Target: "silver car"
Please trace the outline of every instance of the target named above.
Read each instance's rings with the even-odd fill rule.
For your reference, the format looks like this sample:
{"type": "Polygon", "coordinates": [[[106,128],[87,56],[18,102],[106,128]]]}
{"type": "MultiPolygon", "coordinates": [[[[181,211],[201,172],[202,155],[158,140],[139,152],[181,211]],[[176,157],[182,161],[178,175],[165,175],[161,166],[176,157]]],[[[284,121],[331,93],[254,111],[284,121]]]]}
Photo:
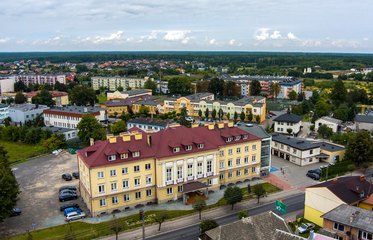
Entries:
{"type": "Polygon", "coordinates": [[[79,212],[71,212],[67,214],[65,218],[65,221],[68,222],[75,220],[81,219],[86,217],[85,213],[83,212],[77,213],[79,212]]]}

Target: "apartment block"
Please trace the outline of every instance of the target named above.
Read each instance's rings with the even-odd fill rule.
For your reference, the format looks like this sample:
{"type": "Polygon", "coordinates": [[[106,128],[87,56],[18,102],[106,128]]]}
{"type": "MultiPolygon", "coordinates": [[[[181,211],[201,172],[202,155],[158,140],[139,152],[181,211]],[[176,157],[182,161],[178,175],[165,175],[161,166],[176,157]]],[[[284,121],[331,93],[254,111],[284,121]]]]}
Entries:
{"type": "Polygon", "coordinates": [[[125,90],[131,88],[129,89],[143,88],[144,84],[147,79],[145,78],[138,78],[118,77],[103,77],[95,76],[97,77],[92,77],[92,86],[94,90],[98,90],[101,88],[99,87],[104,87],[111,91],[115,91],[121,86],[125,90]]]}

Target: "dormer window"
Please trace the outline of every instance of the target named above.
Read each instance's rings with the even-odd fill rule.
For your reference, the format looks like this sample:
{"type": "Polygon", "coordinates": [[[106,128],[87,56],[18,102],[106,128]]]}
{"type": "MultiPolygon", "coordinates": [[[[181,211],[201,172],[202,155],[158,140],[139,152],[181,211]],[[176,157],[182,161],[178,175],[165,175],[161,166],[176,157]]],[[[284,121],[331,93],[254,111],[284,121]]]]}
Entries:
{"type": "Polygon", "coordinates": [[[121,159],[127,159],[128,158],[128,154],[126,153],[120,155],[121,157],[121,159]]]}
{"type": "Polygon", "coordinates": [[[180,148],[178,147],[174,147],[173,149],[173,153],[177,153],[180,152],[180,148]]]}
{"type": "Polygon", "coordinates": [[[112,161],[116,160],[116,155],[109,155],[108,157],[108,161],[112,161]]]}
{"type": "Polygon", "coordinates": [[[248,139],[248,135],[243,135],[243,139],[248,139]]]}
{"type": "Polygon", "coordinates": [[[204,144],[199,144],[198,143],[197,148],[200,149],[204,148],[204,144]]]}
{"type": "Polygon", "coordinates": [[[233,137],[227,137],[226,140],[226,142],[231,142],[233,139],[233,137]]]}
{"type": "Polygon", "coordinates": [[[187,145],[186,147],[185,145],[185,150],[188,151],[192,150],[192,146],[191,145],[187,145]]]}
{"type": "Polygon", "coordinates": [[[363,190],[360,194],[360,198],[363,198],[365,196],[365,192],[363,190]]]}
{"type": "Polygon", "coordinates": [[[235,141],[237,141],[241,139],[241,136],[236,136],[235,139],[235,141]]]}
{"type": "Polygon", "coordinates": [[[140,152],[138,151],[136,151],[132,153],[132,157],[139,157],[140,156],[140,152]]]}

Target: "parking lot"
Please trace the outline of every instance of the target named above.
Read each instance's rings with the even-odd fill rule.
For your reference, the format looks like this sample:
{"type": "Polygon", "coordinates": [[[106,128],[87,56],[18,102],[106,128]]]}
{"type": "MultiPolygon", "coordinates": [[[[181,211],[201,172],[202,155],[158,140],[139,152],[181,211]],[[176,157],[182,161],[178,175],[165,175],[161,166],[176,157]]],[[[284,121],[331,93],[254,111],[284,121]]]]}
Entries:
{"type": "Polygon", "coordinates": [[[327,164],[323,162],[313,164],[306,166],[302,166],[302,167],[294,164],[284,159],[272,155],[272,166],[279,170],[272,172],[272,174],[274,174],[283,180],[284,180],[289,183],[292,187],[302,190],[306,187],[314,184],[319,183],[319,182],[312,179],[306,176],[307,171],[313,169],[319,168],[319,167],[327,164]],[[281,170],[281,169],[283,169],[283,174],[281,170]]]}
{"type": "MultiPolygon", "coordinates": [[[[78,180],[73,178],[73,181],[66,181],[61,178],[62,173],[71,173],[77,170],[77,165],[76,156],[64,151],[57,156],[51,154],[35,158],[27,162],[13,166],[13,171],[20,186],[20,192],[19,199],[16,206],[22,210],[22,214],[19,216],[10,217],[0,224],[0,232],[5,230],[7,234],[22,233],[29,230],[56,225],[64,223],[64,216],[59,210],[60,203],[58,199],[58,190],[61,186],[72,185],[78,187],[78,180]]],[[[82,206],[81,197],[76,202],[82,206]]]]}

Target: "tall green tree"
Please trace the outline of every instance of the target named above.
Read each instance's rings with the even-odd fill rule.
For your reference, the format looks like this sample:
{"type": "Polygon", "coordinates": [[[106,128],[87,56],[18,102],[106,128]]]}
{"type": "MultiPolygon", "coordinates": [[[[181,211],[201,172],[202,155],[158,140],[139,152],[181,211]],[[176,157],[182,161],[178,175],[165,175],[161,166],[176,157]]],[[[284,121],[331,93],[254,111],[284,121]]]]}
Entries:
{"type": "Polygon", "coordinates": [[[204,210],[205,209],[207,205],[206,206],[206,201],[201,197],[197,197],[194,202],[192,206],[193,206],[193,209],[199,212],[199,218],[201,221],[201,214],[202,210],[204,210]]]}
{"type": "Polygon", "coordinates": [[[120,133],[125,131],[126,129],[126,122],[122,120],[118,121],[116,123],[112,124],[110,128],[111,128],[111,132],[115,135],[116,135],[120,133]]]}
{"type": "Polygon", "coordinates": [[[117,91],[122,92],[123,92],[124,88],[122,86],[118,86],[117,89],[117,91]]]}
{"type": "Polygon", "coordinates": [[[250,110],[248,115],[247,116],[248,121],[251,122],[252,122],[253,118],[253,115],[251,110],[250,110]]]}
{"type": "Polygon", "coordinates": [[[178,123],[181,125],[188,127],[191,127],[191,122],[187,120],[188,114],[187,115],[187,110],[184,106],[181,110],[179,120],[178,118],[178,123]]]}
{"type": "Polygon", "coordinates": [[[349,115],[350,109],[347,105],[346,103],[342,103],[344,104],[340,104],[338,108],[334,110],[333,115],[334,113],[333,117],[343,121],[344,122],[349,120],[349,115]]]}
{"type": "Polygon", "coordinates": [[[224,84],[224,95],[227,96],[239,96],[240,94],[240,89],[234,81],[229,81],[224,84]]]}
{"type": "Polygon", "coordinates": [[[220,108],[219,109],[218,114],[220,121],[223,117],[224,113],[222,109],[220,108]]]}
{"type": "Polygon", "coordinates": [[[171,94],[179,94],[183,95],[190,94],[191,92],[191,82],[189,78],[183,77],[173,77],[175,78],[171,78],[168,82],[168,88],[171,94]]]}
{"type": "Polygon", "coordinates": [[[215,119],[217,114],[217,113],[216,109],[213,109],[211,113],[212,118],[215,119]]]}
{"type": "Polygon", "coordinates": [[[231,208],[233,211],[234,205],[235,204],[239,202],[242,201],[243,197],[243,195],[241,189],[236,186],[232,187],[229,187],[225,190],[224,195],[224,199],[225,199],[227,203],[231,205],[231,208]]]}
{"type": "Polygon", "coordinates": [[[158,212],[157,214],[156,212],[154,219],[156,223],[157,221],[158,225],[158,231],[162,230],[161,229],[161,226],[164,221],[168,218],[168,216],[166,212],[158,212]]]}
{"type": "Polygon", "coordinates": [[[208,118],[209,118],[209,110],[210,109],[206,108],[205,113],[205,117],[208,118]]]}
{"type": "Polygon", "coordinates": [[[17,94],[15,96],[14,100],[15,104],[21,104],[26,102],[27,100],[27,99],[22,92],[17,92],[17,94]]]}
{"type": "Polygon", "coordinates": [[[259,81],[257,80],[253,80],[252,82],[251,80],[250,87],[250,94],[251,96],[255,96],[260,95],[261,90],[261,86],[259,81]]]}
{"type": "Polygon", "coordinates": [[[359,166],[365,162],[373,162],[373,141],[368,131],[363,130],[357,133],[350,138],[346,149],[345,158],[346,160],[350,160],[354,162],[357,166],[359,166]]]}
{"type": "Polygon", "coordinates": [[[342,80],[337,80],[335,83],[333,88],[331,92],[330,98],[335,105],[338,106],[343,103],[346,102],[347,91],[342,80]]]}
{"type": "Polygon", "coordinates": [[[93,106],[95,102],[98,102],[97,99],[95,92],[93,89],[85,85],[77,85],[70,91],[69,95],[69,99],[72,105],[73,104],[74,104],[78,106],[85,106],[89,105],[93,106]]]}
{"type": "Polygon", "coordinates": [[[241,111],[240,116],[241,121],[244,121],[246,116],[245,115],[244,111],[241,111]]]}
{"type": "Polygon", "coordinates": [[[86,145],[89,145],[90,141],[90,138],[93,138],[95,140],[102,140],[106,138],[106,132],[105,130],[97,120],[95,117],[89,114],[85,114],[80,121],[77,126],[79,139],[86,145]]]}
{"type": "Polygon", "coordinates": [[[198,114],[201,119],[203,115],[203,113],[201,109],[200,109],[199,108],[198,114]]]}
{"type": "Polygon", "coordinates": [[[234,117],[234,121],[237,121],[238,118],[238,114],[235,110],[234,114],[233,119],[234,117]]]}
{"type": "Polygon", "coordinates": [[[315,108],[315,112],[318,118],[319,117],[330,115],[329,114],[331,110],[331,108],[330,104],[328,104],[325,100],[321,99],[316,103],[315,108]]]}
{"type": "Polygon", "coordinates": [[[288,94],[288,98],[293,101],[297,99],[297,93],[293,90],[288,94]]]}
{"type": "Polygon", "coordinates": [[[21,81],[18,81],[14,83],[14,91],[17,92],[29,91],[28,87],[21,81]]]}
{"type": "Polygon", "coordinates": [[[145,80],[144,87],[146,89],[150,89],[152,90],[152,94],[155,95],[157,90],[157,86],[156,82],[150,79],[149,78],[146,82],[145,80]]]}
{"type": "Polygon", "coordinates": [[[270,94],[274,96],[275,100],[277,100],[277,98],[281,90],[281,87],[279,82],[272,82],[270,85],[270,94]]]}
{"type": "Polygon", "coordinates": [[[50,93],[50,92],[44,89],[40,91],[36,96],[32,97],[32,103],[36,104],[45,105],[50,106],[48,107],[55,105],[55,100],[54,102],[53,97],[50,93]]]}
{"type": "Polygon", "coordinates": [[[224,80],[222,79],[217,78],[213,78],[209,81],[208,90],[209,92],[215,94],[215,96],[222,96],[224,92],[224,80]]]}
{"type": "Polygon", "coordinates": [[[257,184],[253,186],[253,192],[257,197],[257,203],[261,202],[260,201],[260,198],[266,195],[266,191],[262,184],[257,184]]]}
{"type": "Polygon", "coordinates": [[[8,159],[7,152],[1,144],[0,146],[0,202],[0,222],[12,214],[12,210],[15,205],[18,198],[19,190],[19,186],[15,177],[10,167],[8,159]]]}

